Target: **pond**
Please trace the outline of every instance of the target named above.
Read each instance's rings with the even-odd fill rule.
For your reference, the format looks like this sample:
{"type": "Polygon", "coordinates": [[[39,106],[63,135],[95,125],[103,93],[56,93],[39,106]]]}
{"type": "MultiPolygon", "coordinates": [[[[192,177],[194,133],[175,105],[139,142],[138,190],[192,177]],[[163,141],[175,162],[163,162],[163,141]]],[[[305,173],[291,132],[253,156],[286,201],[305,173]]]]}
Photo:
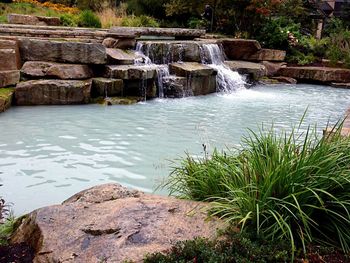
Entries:
{"type": "MultiPolygon", "coordinates": [[[[276,128],[289,128],[298,123],[304,112],[308,108],[304,129],[307,124],[317,124],[319,134],[329,121],[334,124],[342,116],[350,103],[350,90],[311,85],[272,85],[270,86],[256,86],[252,89],[239,91],[230,95],[215,94],[207,96],[178,99],[160,99],[134,105],[106,107],[99,105],[15,107],[0,115],[0,185],[0,195],[13,204],[14,212],[18,215],[43,206],[61,202],[76,192],[98,184],[110,182],[117,182],[125,186],[151,192],[159,185],[160,181],[168,175],[172,160],[184,155],[186,151],[192,154],[203,154],[203,144],[207,145],[208,149],[230,147],[238,145],[242,135],[247,134],[247,127],[256,130],[263,122],[269,125],[273,122],[276,128]]],[[[166,194],[165,190],[158,190],[157,193],[166,194]]]]}

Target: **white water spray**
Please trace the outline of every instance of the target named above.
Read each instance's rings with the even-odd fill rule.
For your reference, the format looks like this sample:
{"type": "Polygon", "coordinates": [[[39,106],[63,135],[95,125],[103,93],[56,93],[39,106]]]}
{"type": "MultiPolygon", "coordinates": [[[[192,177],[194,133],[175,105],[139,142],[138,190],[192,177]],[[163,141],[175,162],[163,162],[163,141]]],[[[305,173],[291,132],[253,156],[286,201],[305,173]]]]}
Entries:
{"type": "Polygon", "coordinates": [[[224,62],[224,54],[218,44],[203,44],[201,47],[201,62],[217,70],[217,79],[216,77],[217,85],[217,89],[219,92],[230,93],[239,90],[245,89],[245,85],[246,83],[241,75],[237,72],[230,69],[224,62]]]}

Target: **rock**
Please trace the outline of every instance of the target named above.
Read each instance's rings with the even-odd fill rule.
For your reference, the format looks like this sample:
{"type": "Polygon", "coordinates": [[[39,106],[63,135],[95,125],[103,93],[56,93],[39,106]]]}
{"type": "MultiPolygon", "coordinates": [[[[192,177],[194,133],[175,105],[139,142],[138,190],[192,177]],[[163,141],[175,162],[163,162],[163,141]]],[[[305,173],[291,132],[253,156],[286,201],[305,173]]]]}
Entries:
{"type": "Polygon", "coordinates": [[[57,41],[46,40],[30,39],[22,39],[19,41],[21,54],[24,61],[43,61],[62,62],[84,64],[105,64],[107,61],[106,48],[102,44],[92,43],[73,42],[57,41]]]}
{"type": "Polygon", "coordinates": [[[106,97],[108,98],[104,98],[104,100],[103,104],[110,106],[113,105],[128,105],[135,104],[141,101],[143,101],[144,98],[140,97],[106,97]]]}
{"type": "Polygon", "coordinates": [[[348,83],[331,83],[331,86],[335,88],[341,88],[350,89],[350,82],[348,83]]]}
{"type": "Polygon", "coordinates": [[[259,63],[248,62],[246,61],[225,61],[225,63],[231,70],[236,71],[241,74],[248,74],[251,79],[256,80],[262,77],[266,76],[266,70],[265,66],[259,63]]]}
{"type": "Polygon", "coordinates": [[[91,81],[67,80],[57,80],[53,79],[51,80],[34,80],[22,82],[18,84],[15,89],[15,101],[17,105],[53,105],[76,104],[81,104],[88,103],[90,98],[91,81]]]}
{"type": "MultiPolygon", "coordinates": [[[[327,127],[329,128],[324,129],[323,132],[323,136],[325,137],[332,138],[332,137],[337,131],[333,129],[335,128],[327,127]]],[[[348,127],[343,127],[340,132],[340,136],[345,137],[350,137],[350,128],[348,127]]]]}
{"type": "Polygon", "coordinates": [[[111,48],[128,49],[134,49],[135,47],[136,42],[135,38],[126,38],[118,39],[107,37],[109,38],[104,39],[102,43],[106,48],[111,48]]]}
{"type": "Polygon", "coordinates": [[[36,210],[28,215],[17,229],[11,239],[11,243],[28,242],[35,250],[35,256],[34,263],[45,262],[82,262],[86,263],[105,262],[122,262],[126,260],[141,262],[145,254],[164,251],[170,248],[175,242],[199,237],[214,238],[218,229],[222,229],[225,224],[214,218],[208,218],[207,212],[208,204],[162,196],[150,195],[135,191],[130,191],[116,184],[107,184],[84,191],[69,199],[61,205],[57,205],[46,207],[36,210]]]}
{"type": "Polygon", "coordinates": [[[331,82],[345,83],[350,82],[350,69],[335,68],[321,67],[309,67],[303,66],[305,67],[289,67],[281,68],[278,72],[279,75],[293,78],[302,81],[321,83],[333,83],[331,82]]]}
{"type": "Polygon", "coordinates": [[[0,61],[2,61],[0,64],[0,71],[16,70],[20,69],[21,64],[20,57],[19,48],[16,40],[6,40],[0,39],[0,61]]]}
{"type": "Polygon", "coordinates": [[[169,98],[180,98],[190,96],[194,95],[193,94],[192,90],[188,88],[187,82],[187,78],[185,77],[170,76],[163,79],[163,89],[164,97],[169,98]]]}
{"type": "Polygon", "coordinates": [[[273,80],[276,80],[281,83],[294,84],[298,83],[297,82],[297,80],[289,77],[279,76],[275,76],[277,77],[272,77],[273,80]]]}
{"type": "Polygon", "coordinates": [[[62,23],[61,22],[59,17],[53,17],[35,16],[31,15],[13,14],[9,14],[8,17],[8,23],[11,24],[18,24],[29,25],[48,26],[58,26],[62,23]]]}
{"type": "Polygon", "coordinates": [[[200,43],[197,41],[188,41],[184,42],[174,41],[138,41],[138,48],[151,59],[153,63],[158,64],[167,64],[175,62],[201,62],[201,56],[200,43]]]}
{"type": "Polygon", "coordinates": [[[156,78],[157,74],[157,67],[152,65],[108,65],[106,66],[105,67],[105,72],[104,74],[106,78],[113,78],[127,80],[136,80],[149,79],[156,78]]]}
{"type": "Polygon", "coordinates": [[[169,69],[171,74],[175,74],[175,75],[184,77],[191,76],[206,76],[215,75],[218,73],[214,69],[206,65],[194,62],[187,62],[185,63],[173,63],[169,65],[169,69]]]}
{"type": "Polygon", "coordinates": [[[137,56],[131,51],[126,52],[126,51],[119,49],[108,48],[106,49],[108,60],[108,62],[111,64],[124,65],[133,65],[135,60],[136,60],[137,56]]]}
{"type": "Polygon", "coordinates": [[[113,27],[108,31],[115,34],[126,35],[133,34],[138,37],[143,36],[153,36],[174,37],[177,39],[192,39],[197,38],[203,35],[205,35],[205,30],[197,29],[172,28],[165,28],[145,27],[113,27]]]}
{"type": "Polygon", "coordinates": [[[226,55],[228,59],[233,60],[239,60],[244,59],[244,57],[250,56],[256,53],[260,50],[261,50],[261,47],[258,41],[254,40],[244,39],[222,39],[224,40],[220,40],[224,49],[226,55]]]}
{"type": "Polygon", "coordinates": [[[262,50],[258,50],[256,53],[249,55],[243,55],[242,59],[244,60],[255,61],[271,61],[280,62],[284,61],[286,55],[286,51],[281,50],[267,49],[260,49],[262,50]]]}
{"type": "Polygon", "coordinates": [[[9,71],[0,71],[0,88],[6,87],[9,86],[15,85],[19,82],[20,78],[20,71],[18,70],[13,70],[9,71]]]}
{"type": "Polygon", "coordinates": [[[122,95],[124,86],[123,84],[123,80],[119,79],[107,78],[94,78],[93,80],[92,78],[92,83],[91,96],[94,97],[105,96],[103,97],[114,96],[118,96],[122,95]]]}
{"type": "Polygon", "coordinates": [[[278,62],[262,61],[262,64],[265,66],[267,75],[269,77],[275,76],[280,69],[280,68],[285,67],[286,67],[287,64],[284,62],[278,62]]]}
{"type": "Polygon", "coordinates": [[[12,101],[14,90],[13,88],[0,88],[0,112],[4,112],[6,110],[11,106],[12,102],[12,101]]]}
{"type": "Polygon", "coordinates": [[[23,66],[21,70],[22,74],[26,77],[33,78],[42,78],[44,77],[62,79],[87,79],[93,77],[93,73],[88,65],[76,64],[66,64],[50,62],[32,61],[27,61],[23,66]]]}

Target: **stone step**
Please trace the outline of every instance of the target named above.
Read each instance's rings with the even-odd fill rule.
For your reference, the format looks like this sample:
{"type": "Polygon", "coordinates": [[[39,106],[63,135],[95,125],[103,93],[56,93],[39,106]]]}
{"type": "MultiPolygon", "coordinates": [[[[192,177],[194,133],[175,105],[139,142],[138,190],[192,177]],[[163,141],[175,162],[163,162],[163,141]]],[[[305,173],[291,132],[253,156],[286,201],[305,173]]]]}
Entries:
{"type": "Polygon", "coordinates": [[[108,78],[113,78],[127,80],[135,80],[152,79],[157,77],[157,66],[153,65],[106,65],[105,67],[105,71],[104,76],[108,78]]]}
{"type": "Polygon", "coordinates": [[[8,22],[12,24],[34,25],[43,25],[54,26],[58,26],[62,23],[59,17],[54,17],[38,16],[32,15],[14,14],[10,14],[6,17],[8,18],[8,22]]]}
{"type": "Polygon", "coordinates": [[[117,34],[126,34],[131,33],[139,37],[144,36],[156,36],[173,37],[177,39],[192,39],[200,37],[204,35],[205,35],[205,30],[195,29],[173,28],[166,28],[144,27],[112,27],[109,31],[109,32],[117,34]]]}
{"type": "Polygon", "coordinates": [[[334,82],[339,83],[346,83],[350,82],[350,69],[337,68],[323,67],[286,67],[279,69],[278,74],[282,76],[292,77],[293,78],[302,81],[310,82],[325,83],[330,83],[334,82]]]}
{"type": "Polygon", "coordinates": [[[51,62],[33,61],[25,62],[21,70],[24,78],[45,78],[68,79],[77,79],[75,80],[83,79],[87,79],[93,77],[93,72],[88,65],[78,64],[67,64],[51,62]]]}
{"type": "Polygon", "coordinates": [[[218,72],[214,69],[210,67],[200,63],[192,62],[187,62],[183,63],[173,63],[169,65],[169,69],[171,74],[175,74],[175,75],[183,77],[194,76],[207,76],[216,75],[217,73],[218,72]]]}
{"type": "Polygon", "coordinates": [[[255,53],[251,55],[244,54],[242,58],[243,60],[254,61],[266,61],[279,62],[283,62],[285,59],[286,53],[287,52],[282,50],[268,49],[263,49],[259,50],[255,53]]]}
{"type": "Polygon", "coordinates": [[[19,51],[18,42],[14,40],[8,40],[0,39],[0,71],[19,70],[21,66],[20,52],[19,51]]]}
{"type": "Polygon", "coordinates": [[[236,71],[241,74],[248,75],[251,79],[256,80],[267,75],[267,72],[265,67],[263,64],[250,62],[244,61],[225,61],[225,63],[231,70],[236,71]]]}
{"type": "Polygon", "coordinates": [[[0,88],[4,88],[4,87],[16,85],[19,82],[20,78],[20,71],[18,70],[13,70],[9,71],[0,71],[0,88]]]}
{"type": "Polygon", "coordinates": [[[23,61],[46,61],[71,63],[86,64],[105,64],[107,60],[106,48],[101,44],[74,42],[57,41],[43,40],[25,39],[21,39],[19,42],[20,50],[23,61]]]}
{"type": "Polygon", "coordinates": [[[0,113],[6,111],[11,106],[13,97],[14,89],[12,88],[0,88],[0,113]]]}
{"type": "Polygon", "coordinates": [[[123,95],[123,91],[124,85],[123,80],[119,79],[107,78],[93,78],[92,81],[91,96],[95,98],[99,97],[120,96],[123,95]]]}
{"type": "Polygon", "coordinates": [[[134,51],[125,51],[121,49],[109,48],[106,49],[106,50],[108,61],[109,64],[126,65],[133,65],[138,56],[136,55],[134,51]]]}
{"type": "Polygon", "coordinates": [[[69,80],[57,80],[53,79],[51,80],[33,80],[22,82],[16,85],[15,92],[15,101],[16,105],[56,105],[77,104],[81,104],[88,103],[90,99],[91,81],[69,80]]]}

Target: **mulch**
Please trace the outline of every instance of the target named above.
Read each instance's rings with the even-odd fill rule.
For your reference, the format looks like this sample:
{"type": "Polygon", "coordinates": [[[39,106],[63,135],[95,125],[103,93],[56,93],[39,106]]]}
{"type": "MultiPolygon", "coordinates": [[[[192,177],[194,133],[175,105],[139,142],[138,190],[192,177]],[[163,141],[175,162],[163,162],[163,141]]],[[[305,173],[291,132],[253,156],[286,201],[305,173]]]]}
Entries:
{"type": "Polygon", "coordinates": [[[21,244],[10,245],[0,246],[0,263],[32,263],[33,261],[34,255],[34,251],[31,247],[24,243],[19,243],[21,244]]]}

